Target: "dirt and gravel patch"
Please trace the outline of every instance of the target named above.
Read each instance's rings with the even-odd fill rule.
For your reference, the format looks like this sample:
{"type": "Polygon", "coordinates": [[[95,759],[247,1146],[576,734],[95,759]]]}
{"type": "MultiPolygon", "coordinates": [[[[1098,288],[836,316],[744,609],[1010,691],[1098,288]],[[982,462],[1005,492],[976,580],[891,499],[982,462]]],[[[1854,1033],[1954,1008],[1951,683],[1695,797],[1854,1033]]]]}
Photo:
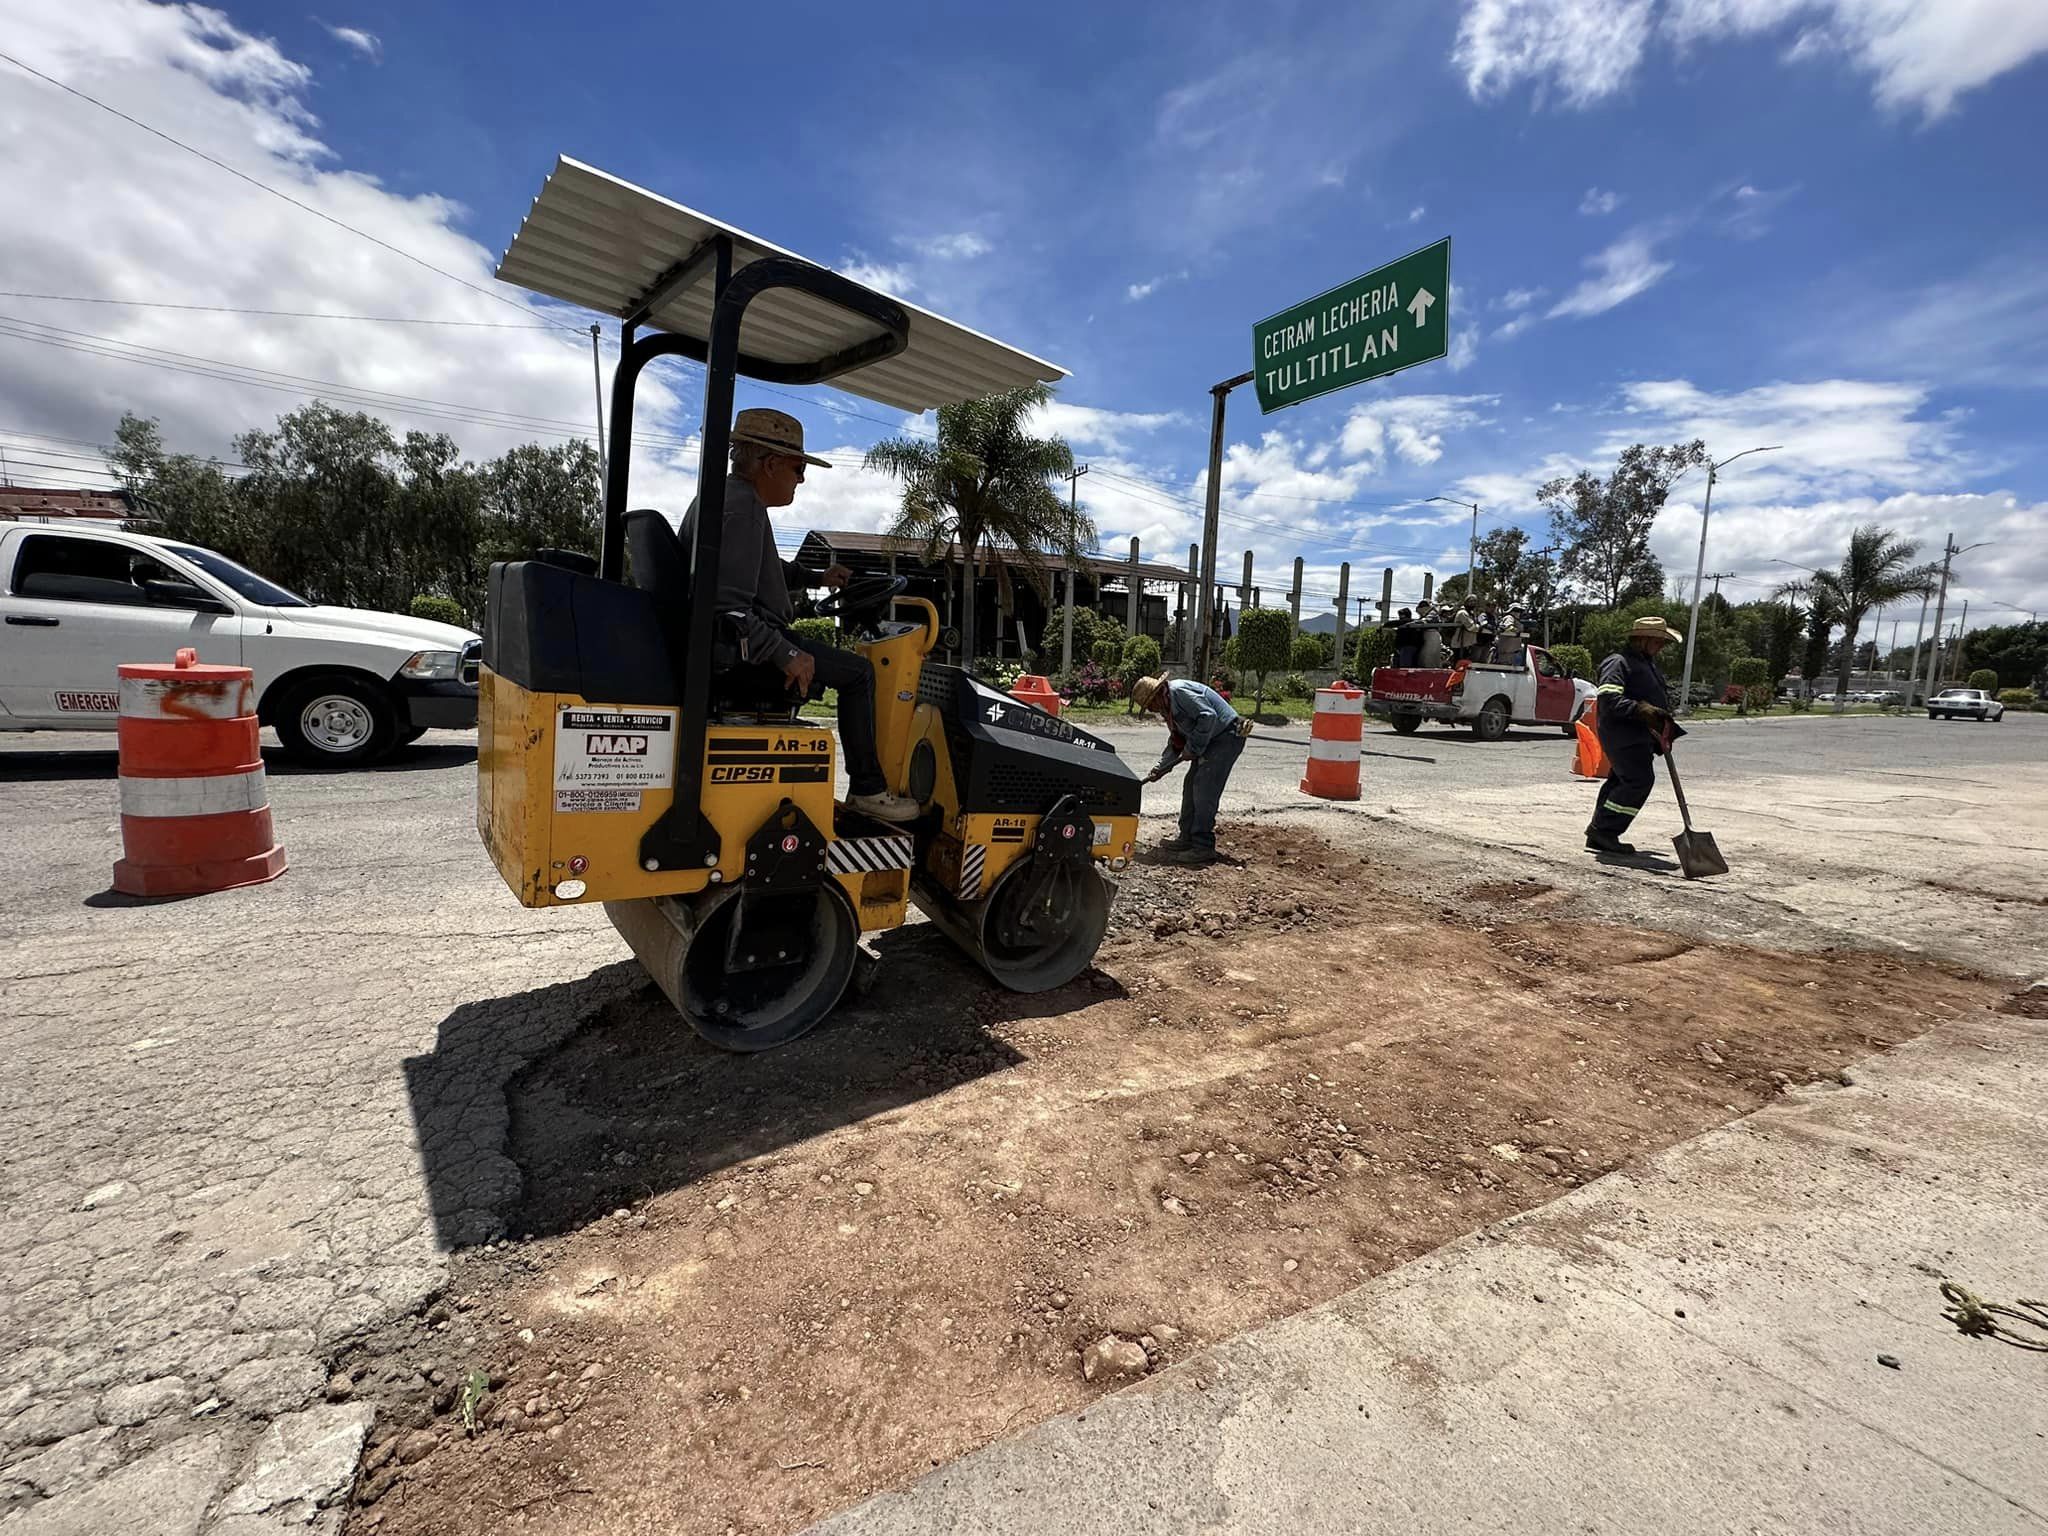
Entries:
{"type": "Polygon", "coordinates": [[[805,1042],[761,1057],[724,1057],[697,1043],[650,987],[606,1011],[513,1084],[511,1145],[526,1191],[512,1241],[458,1255],[448,1295],[360,1349],[332,1389],[382,1406],[347,1528],[353,1533],[785,1532],[1251,1326],[1314,1304],[1449,1240],[1791,1091],[1828,1091],[1852,1063],[2008,990],[1965,972],[1856,951],[1794,956],[1573,919],[1573,897],[1536,881],[1495,881],[1436,899],[1300,830],[1226,828],[1249,862],[1198,871],[1145,864],[1128,872],[1098,969],[1053,995],[1003,994],[926,924],[886,936],[883,982],[805,1042]]]}

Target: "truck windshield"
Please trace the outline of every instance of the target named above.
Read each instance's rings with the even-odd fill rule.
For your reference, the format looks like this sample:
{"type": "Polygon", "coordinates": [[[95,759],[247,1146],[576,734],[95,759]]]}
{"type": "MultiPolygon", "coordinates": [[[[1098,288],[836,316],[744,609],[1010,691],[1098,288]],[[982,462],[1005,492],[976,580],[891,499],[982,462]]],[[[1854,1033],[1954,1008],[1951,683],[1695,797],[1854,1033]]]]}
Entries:
{"type": "Polygon", "coordinates": [[[241,596],[254,603],[276,607],[310,607],[305,600],[213,551],[193,546],[165,545],[167,551],[189,562],[232,588],[241,596]]]}

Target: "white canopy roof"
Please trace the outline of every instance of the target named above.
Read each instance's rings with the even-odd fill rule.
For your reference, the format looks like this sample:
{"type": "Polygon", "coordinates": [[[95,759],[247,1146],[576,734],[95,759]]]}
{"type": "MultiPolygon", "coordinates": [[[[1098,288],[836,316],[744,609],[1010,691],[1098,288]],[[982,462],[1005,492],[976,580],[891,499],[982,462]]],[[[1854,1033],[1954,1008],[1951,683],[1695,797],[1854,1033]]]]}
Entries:
{"type": "MultiPolygon", "coordinates": [[[[498,279],[556,299],[622,318],[657,291],[662,277],[716,234],[731,237],[733,272],[758,259],[795,253],[570,158],[560,157],[498,267],[498,279]]],[[[909,317],[909,346],[901,353],[832,378],[831,387],[912,412],[1065,377],[1064,369],[896,298],[909,317]]],[[[873,323],[805,293],[772,288],[749,305],[742,325],[741,352],[776,362],[807,363],[839,352],[874,335],[873,323]]],[[[656,299],[643,323],[664,331],[708,340],[713,284],[708,270],[684,288],[656,299]]]]}

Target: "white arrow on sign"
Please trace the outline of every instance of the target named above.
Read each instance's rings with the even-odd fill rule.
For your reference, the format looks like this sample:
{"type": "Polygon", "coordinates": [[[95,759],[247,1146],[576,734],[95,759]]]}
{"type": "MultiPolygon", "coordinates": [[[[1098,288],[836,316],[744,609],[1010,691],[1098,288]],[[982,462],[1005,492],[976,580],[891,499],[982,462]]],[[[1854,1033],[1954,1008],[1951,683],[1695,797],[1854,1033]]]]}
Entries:
{"type": "Polygon", "coordinates": [[[1419,327],[1424,324],[1429,307],[1436,302],[1436,297],[1425,288],[1417,290],[1407,307],[1412,314],[1415,324],[1419,327]]]}

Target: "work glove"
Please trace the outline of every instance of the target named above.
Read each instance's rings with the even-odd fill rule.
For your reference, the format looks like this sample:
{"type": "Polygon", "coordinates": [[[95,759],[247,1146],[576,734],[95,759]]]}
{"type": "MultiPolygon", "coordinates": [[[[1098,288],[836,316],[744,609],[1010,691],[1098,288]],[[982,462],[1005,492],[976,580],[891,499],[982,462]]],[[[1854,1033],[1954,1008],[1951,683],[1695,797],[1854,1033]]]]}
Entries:
{"type": "Polygon", "coordinates": [[[1236,735],[1242,738],[1249,736],[1254,731],[1254,723],[1249,717],[1239,716],[1233,727],[1236,735]]]}
{"type": "Polygon", "coordinates": [[[1638,703],[1635,712],[1639,720],[1654,732],[1662,732],[1671,722],[1671,715],[1662,707],[1647,703],[1638,703]]]}

